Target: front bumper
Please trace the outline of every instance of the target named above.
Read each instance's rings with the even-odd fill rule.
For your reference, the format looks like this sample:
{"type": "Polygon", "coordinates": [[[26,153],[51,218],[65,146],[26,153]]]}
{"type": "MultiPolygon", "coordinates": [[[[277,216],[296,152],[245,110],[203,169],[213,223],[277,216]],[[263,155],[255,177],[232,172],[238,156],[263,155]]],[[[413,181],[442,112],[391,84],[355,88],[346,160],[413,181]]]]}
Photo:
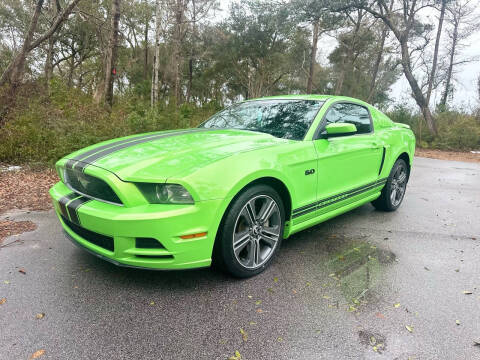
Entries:
{"type": "MultiPolygon", "coordinates": [[[[50,188],[50,192],[56,212],[64,231],[70,239],[90,252],[115,264],[132,267],[154,269],[184,269],[204,267],[210,266],[213,247],[217,229],[221,218],[220,211],[222,200],[201,201],[191,205],[177,205],[151,204],[131,207],[119,206],[95,200],[86,201],[73,212],[69,211],[65,212],[65,207],[60,206],[59,201],[73,192],[61,182],[50,188]],[[154,248],[145,248],[137,247],[137,239],[156,239],[161,245],[154,248]],[[192,239],[183,239],[179,236],[201,233],[205,232],[205,236],[192,239]]],[[[72,203],[76,200],[68,200],[72,203]]]]}

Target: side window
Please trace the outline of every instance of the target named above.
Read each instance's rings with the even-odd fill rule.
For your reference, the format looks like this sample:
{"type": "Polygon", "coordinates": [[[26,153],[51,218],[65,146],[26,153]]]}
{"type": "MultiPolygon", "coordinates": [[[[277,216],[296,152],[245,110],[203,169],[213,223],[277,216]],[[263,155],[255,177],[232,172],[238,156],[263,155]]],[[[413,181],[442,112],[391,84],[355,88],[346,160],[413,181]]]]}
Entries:
{"type": "Polygon", "coordinates": [[[371,124],[368,110],[363,106],[350,103],[336,103],[330,107],[325,117],[326,122],[325,125],[332,123],[336,123],[340,122],[345,123],[350,123],[355,125],[357,129],[357,134],[362,134],[371,132],[371,124]]]}

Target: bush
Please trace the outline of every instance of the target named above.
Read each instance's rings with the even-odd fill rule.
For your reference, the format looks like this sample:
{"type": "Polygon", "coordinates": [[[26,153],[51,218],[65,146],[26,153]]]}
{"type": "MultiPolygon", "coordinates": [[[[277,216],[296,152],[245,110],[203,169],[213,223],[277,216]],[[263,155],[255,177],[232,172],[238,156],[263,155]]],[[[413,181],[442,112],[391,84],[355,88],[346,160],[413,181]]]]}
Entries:
{"type": "Polygon", "coordinates": [[[398,105],[388,115],[394,121],[409,124],[416,137],[418,147],[445,150],[455,150],[460,151],[480,149],[480,118],[477,116],[454,110],[445,111],[434,114],[437,122],[438,136],[435,138],[431,135],[421,115],[413,112],[406,105],[398,105]]]}
{"type": "Polygon", "coordinates": [[[24,163],[35,164],[53,164],[60,158],[76,150],[104,140],[144,132],[195,126],[215,112],[218,108],[214,103],[201,108],[191,105],[183,105],[178,109],[171,105],[162,104],[155,108],[151,108],[150,104],[133,96],[127,96],[117,99],[111,112],[94,103],[91,96],[78,90],[66,87],[63,83],[54,80],[51,84],[49,96],[36,94],[47,94],[46,89],[37,83],[24,86],[18,96],[15,107],[8,113],[7,123],[0,131],[0,162],[20,164],[24,163]]]}

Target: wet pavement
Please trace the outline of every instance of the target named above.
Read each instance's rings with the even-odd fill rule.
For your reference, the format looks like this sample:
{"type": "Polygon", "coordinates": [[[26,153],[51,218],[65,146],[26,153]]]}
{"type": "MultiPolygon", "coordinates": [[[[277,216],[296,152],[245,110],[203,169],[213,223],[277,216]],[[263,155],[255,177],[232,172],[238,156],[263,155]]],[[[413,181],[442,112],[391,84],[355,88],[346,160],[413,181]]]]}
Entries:
{"type": "Polygon", "coordinates": [[[0,297],[7,301],[0,305],[0,359],[28,359],[35,351],[44,350],[38,359],[225,359],[240,354],[243,360],[276,359],[480,359],[480,347],[473,344],[480,338],[480,166],[476,164],[417,158],[403,205],[396,213],[381,213],[367,205],[293,236],[284,243],[276,261],[262,275],[246,280],[235,280],[209,269],[178,272],[153,272],[115,267],[75,247],[64,238],[53,212],[9,214],[10,218],[37,222],[38,230],[7,239],[0,251],[0,297]],[[35,318],[38,313],[46,315],[41,319],[35,318]]]}

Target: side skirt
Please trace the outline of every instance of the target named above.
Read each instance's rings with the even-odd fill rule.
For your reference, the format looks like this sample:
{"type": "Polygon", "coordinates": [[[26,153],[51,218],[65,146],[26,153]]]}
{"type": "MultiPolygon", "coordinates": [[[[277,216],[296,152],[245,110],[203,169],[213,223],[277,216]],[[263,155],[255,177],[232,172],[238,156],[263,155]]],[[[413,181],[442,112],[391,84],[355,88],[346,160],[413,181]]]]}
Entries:
{"type": "Polygon", "coordinates": [[[283,237],[285,238],[298,232],[315,225],[323,222],[337,216],[354,209],[364,204],[372,201],[379,197],[381,192],[381,188],[378,191],[366,197],[360,199],[354,202],[346,204],[346,205],[321,215],[294,225],[290,227],[290,230],[288,234],[283,237]]]}

